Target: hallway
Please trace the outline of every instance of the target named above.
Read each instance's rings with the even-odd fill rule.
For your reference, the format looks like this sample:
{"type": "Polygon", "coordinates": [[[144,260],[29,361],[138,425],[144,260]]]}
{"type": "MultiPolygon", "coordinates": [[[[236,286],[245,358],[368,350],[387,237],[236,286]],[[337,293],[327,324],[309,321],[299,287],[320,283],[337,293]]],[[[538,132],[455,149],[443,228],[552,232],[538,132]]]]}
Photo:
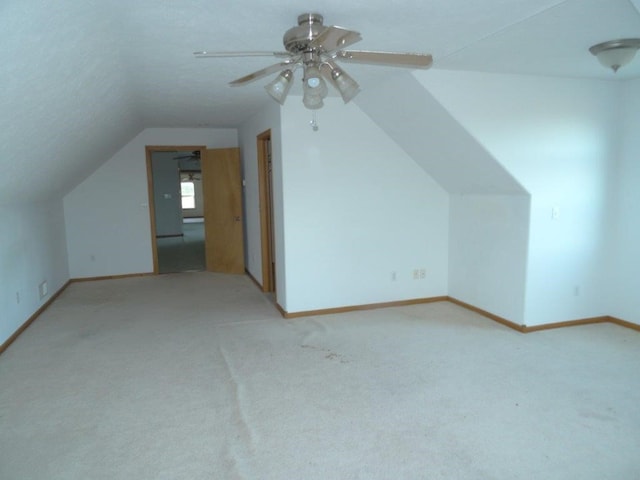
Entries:
{"type": "Polygon", "coordinates": [[[206,268],[204,223],[201,218],[200,221],[188,221],[191,219],[185,219],[183,226],[183,236],[156,238],[157,244],[159,274],[170,273],[204,271],[206,268]]]}

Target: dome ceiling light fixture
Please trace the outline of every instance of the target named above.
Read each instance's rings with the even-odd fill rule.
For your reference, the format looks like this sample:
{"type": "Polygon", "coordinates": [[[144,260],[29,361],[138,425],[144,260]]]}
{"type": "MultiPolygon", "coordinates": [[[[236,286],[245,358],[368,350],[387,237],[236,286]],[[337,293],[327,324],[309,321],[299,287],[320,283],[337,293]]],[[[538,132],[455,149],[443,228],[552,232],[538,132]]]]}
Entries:
{"type": "Polygon", "coordinates": [[[210,57],[226,58],[230,57],[267,56],[279,58],[280,62],[262,69],[230,82],[230,86],[242,86],[268,75],[279,72],[278,76],[271,82],[265,86],[266,92],[282,106],[292,85],[295,70],[300,67],[303,71],[303,103],[306,108],[316,110],[323,106],[323,100],[328,93],[327,83],[337,90],[346,104],[359,92],[359,84],[345,72],[336,62],[346,62],[418,69],[430,68],[433,60],[431,55],[422,53],[401,53],[380,51],[342,50],[362,39],[360,33],[340,27],[323,25],[323,16],[317,13],[306,13],[298,16],[298,25],[286,31],[283,38],[285,52],[253,51],[223,52],[211,51],[193,52],[197,58],[210,57]]]}
{"type": "Polygon", "coordinates": [[[627,39],[612,40],[597,44],[588,49],[599,61],[604,67],[611,68],[615,74],[620,67],[624,66],[631,62],[640,46],[640,38],[629,38],[627,39]]]}

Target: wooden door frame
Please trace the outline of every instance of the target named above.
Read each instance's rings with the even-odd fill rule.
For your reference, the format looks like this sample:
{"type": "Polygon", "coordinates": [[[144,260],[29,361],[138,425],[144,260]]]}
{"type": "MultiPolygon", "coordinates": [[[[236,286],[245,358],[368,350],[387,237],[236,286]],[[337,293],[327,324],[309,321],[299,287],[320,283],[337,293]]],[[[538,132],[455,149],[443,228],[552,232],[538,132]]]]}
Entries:
{"type": "Polygon", "coordinates": [[[273,208],[272,199],[272,192],[269,188],[267,154],[265,150],[266,141],[271,139],[271,130],[269,129],[257,135],[257,151],[258,173],[259,199],[261,242],[262,276],[262,292],[275,292],[275,285],[273,281],[275,273],[272,268],[273,262],[272,254],[273,248],[272,243],[274,239],[273,232],[273,226],[271,221],[273,208]]]}
{"type": "Polygon", "coordinates": [[[152,161],[152,153],[157,152],[186,151],[200,151],[201,159],[205,153],[207,147],[202,145],[196,146],[183,145],[175,146],[176,145],[167,146],[145,145],[148,195],[148,201],[150,220],[150,232],[152,248],[153,264],[153,274],[159,274],[159,268],[157,247],[156,234],[155,209],[153,180],[152,161]]]}

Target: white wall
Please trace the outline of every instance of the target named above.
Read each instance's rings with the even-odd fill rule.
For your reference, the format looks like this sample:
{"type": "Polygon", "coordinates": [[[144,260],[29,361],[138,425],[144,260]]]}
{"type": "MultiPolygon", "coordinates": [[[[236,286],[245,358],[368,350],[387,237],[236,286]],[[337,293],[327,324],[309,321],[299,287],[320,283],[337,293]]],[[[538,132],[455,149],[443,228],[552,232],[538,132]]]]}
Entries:
{"type": "Polygon", "coordinates": [[[448,228],[448,194],[368,117],[354,104],[344,105],[339,98],[326,98],[324,108],[316,114],[320,129],[314,133],[309,124],[312,113],[303,107],[300,97],[290,96],[282,110],[282,171],[284,210],[284,243],[286,247],[286,303],[280,305],[289,312],[294,312],[443,295],[447,294],[448,228]],[[412,270],[426,269],[426,279],[412,280],[412,270]],[[392,280],[392,272],[396,272],[396,281],[392,280]]]}
{"type": "Polygon", "coordinates": [[[69,280],[62,200],[56,199],[43,204],[20,206],[4,206],[0,207],[0,292],[0,344],[4,343],[34,312],[69,280]],[[39,286],[44,280],[48,284],[48,294],[40,299],[39,286]]]}
{"type": "Polygon", "coordinates": [[[527,248],[528,243],[530,198],[525,195],[457,195],[451,195],[450,220],[449,295],[453,297],[519,324],[524,324],[526,280],[527,248]]]}
{"type": "Polygon", "coordinates": [[[151,272],[153,268],[150,223],[148,204],[145,146],[178,145],[205,145],[212,148],[237,147],[237,131],[233,129],[186,129],[152,128],[143,131],[121,149],[92,175],[65,196],[64,205],[70,277],[74,278],[151,272]]]}
{"type": "Polygon", "coordinates": [[[621,147],[619,159],[615,171],[615,196],[612,210],[611,241],[609,245],[606,281],[610,300],[609,313],[614,316],[640,325],[640,216],[638,212],[640,205],[640,136],[637,131],[640,124],[640,80],[627,81],[623,86],[621,109],[622,127],[620,131],[620,141],[621,147]]]}
{"type": "Polygon", "coordinates": [[[275,262],[276,266],[276,298],[281,305],[286,302],[286,295],[284,271],[284,256],[282,208],[282,176],[280,106],[271,100],[262,110],[242,124],[239,129],[239,136],[243,176],[245,183],[243,191],[245,246],[245,261],[246,269],[258,282],[262,283],[262,267],[258,172],[257,153],[257,135],[271,129],[274,221],[275,262]]]}
{"type": "Polygon", "coordinates": [[[613,82],[434,70],[415,75],[453,115],[532,194],[525,316],[527,326],[603,315],[607,314],[606,285],[604,270],[607,205],[611,194],[610,176],[617,143],[616,129],[619,125],[617,84],[613,82]],[[554,210],[560,214],[557,218],[551,218],[554,210]]]}
{"type": "Polygon", "coordinates": [[[383,82],[359,94],[355,103],[452,196],[450,214],[449,271],[449,295],[518,323],[523,323],[524,315],[529,214],[529,198],[526,191],[480,142],[427,90],[417,77],[409,72],[402,72],[390,76],[383,82]]]}

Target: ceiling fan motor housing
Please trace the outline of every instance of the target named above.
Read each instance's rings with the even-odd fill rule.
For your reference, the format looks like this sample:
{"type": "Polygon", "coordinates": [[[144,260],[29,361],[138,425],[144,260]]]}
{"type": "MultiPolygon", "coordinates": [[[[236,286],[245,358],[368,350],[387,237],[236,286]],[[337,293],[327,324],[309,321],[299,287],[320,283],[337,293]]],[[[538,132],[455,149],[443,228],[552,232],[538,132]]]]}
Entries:
{"type": "Polygon", "coordinates": [[[313,39],[317,37],[325,28],[323,25],[323,16],[317,13],[306,13],[298,16],[298,26],[290,29],[284,34],[283,41],[284,46],[287,51],[293,54],[300,54],[310,49],[309,45],[313,39]]]}

